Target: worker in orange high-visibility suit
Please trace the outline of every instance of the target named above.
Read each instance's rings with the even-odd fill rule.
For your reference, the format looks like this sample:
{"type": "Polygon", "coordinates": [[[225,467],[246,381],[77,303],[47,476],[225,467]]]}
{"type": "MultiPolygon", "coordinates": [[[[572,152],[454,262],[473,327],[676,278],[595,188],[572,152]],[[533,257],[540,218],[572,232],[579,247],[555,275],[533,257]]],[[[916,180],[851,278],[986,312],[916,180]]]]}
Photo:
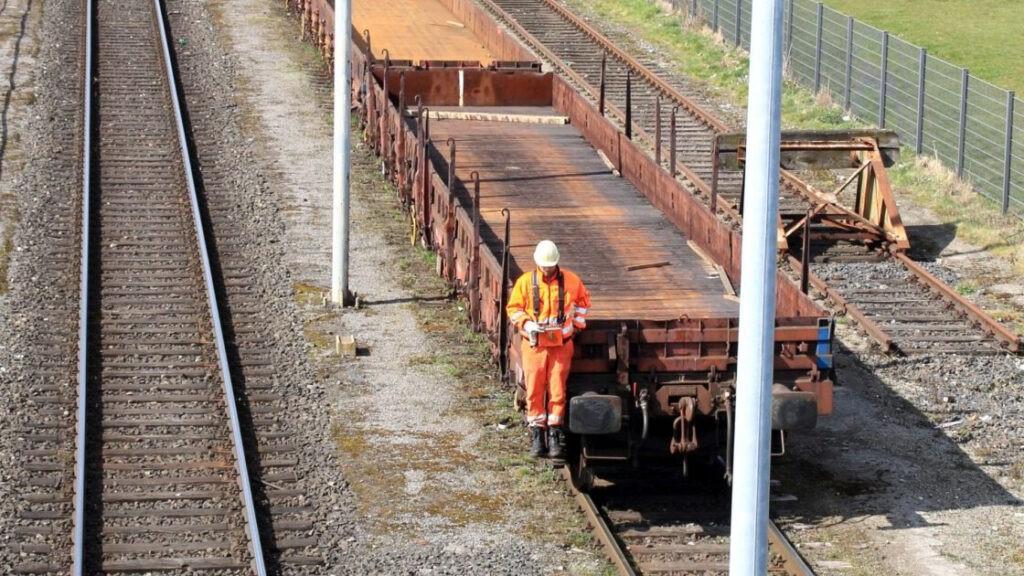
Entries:
{"type": "Polygon", "coordinates": [[[573,336],[586,327],[586,318],[590,305],[589,293],[579,277],[572,272],[558,268],[559,253],[555,244],[549,240],[543,240],[535,247],[534,258],[537,268],[518,277],[509,298],[507,309],[508,318],[522,334],[521,356],[526,385],[527,418],[531,434],[530,456],[539,457],[545,450],[545,427],[548,431],[548,453],[551,458],[561,458],[564,450],[564,437],[562,430],[566,409],[566,386],[574,350],[573,336]]]}

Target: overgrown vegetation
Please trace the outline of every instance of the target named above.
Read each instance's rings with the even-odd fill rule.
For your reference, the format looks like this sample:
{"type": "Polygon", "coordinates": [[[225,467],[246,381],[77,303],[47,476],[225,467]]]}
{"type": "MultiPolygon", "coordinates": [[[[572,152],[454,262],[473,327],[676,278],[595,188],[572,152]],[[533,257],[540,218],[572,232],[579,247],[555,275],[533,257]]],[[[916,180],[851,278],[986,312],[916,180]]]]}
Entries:
{"type": "Polygon", "coordinates": [[[915,157],[905,149],[904,154],[905,161],[889,169],[893,184],[898,194],[909,198],[915,203],[926,207],[936,215],[942,222],[955,224],[957,237],[1008,261],[1018,273],[1024,273],[1024,221],[1015,216],[1003,216],[992,203],[976,194],[969,185],[960,180],[933,157],[915,157]]]}

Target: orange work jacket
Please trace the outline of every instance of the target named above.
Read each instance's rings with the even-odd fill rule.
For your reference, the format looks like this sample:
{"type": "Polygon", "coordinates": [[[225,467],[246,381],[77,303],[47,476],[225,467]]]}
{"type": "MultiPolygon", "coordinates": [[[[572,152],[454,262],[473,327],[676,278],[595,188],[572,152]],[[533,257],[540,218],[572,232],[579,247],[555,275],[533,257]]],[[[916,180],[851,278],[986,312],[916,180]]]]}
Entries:
{"type": "Polygon", "coordinates": [[[563,337],[570,338],[576,331],[586,328],[586,319],[590,306],[590,295],[580,278],[573,272],[558,268],[552,278],[546,280],[540,268],[523,274],[518,278],[510,294],[506,310],[509,319],[519,329],[530,319],[544,327],[561,325],[563,337]],[[559,315],[559,295],[561,285],[562,314],[559,315]]]}

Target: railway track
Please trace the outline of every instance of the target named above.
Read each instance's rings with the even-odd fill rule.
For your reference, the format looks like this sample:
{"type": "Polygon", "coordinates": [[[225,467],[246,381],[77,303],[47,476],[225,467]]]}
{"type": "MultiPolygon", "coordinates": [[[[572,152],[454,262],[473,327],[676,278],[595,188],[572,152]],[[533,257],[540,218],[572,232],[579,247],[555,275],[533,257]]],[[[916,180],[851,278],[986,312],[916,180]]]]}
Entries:
{"type": "MultiPolygon", "coordinates": [[[[20,557],[10,568],[14,574],[88,574],[167,571],[226,574],[323,573],[316,512],[302,485],[298,443],[294,442],[259,290],[251,241],[239,230],[235,181],[230,164],[238,157],[222,143],[225,124],[205,121],[211,114],[203,86],[194,76],[179,91],[172,47],[160,4],[102,0],[83,5],[80,24],[67,35],[79,49],[68,54],[85,75],[69,100],[68,116],[81,118],[80,137],[71,140],[65,178],[81,177],[81,200],[67,224],[53,224],[56,236],[41,243],[68,278],[68,323],[62,321],[61,305],[39,307],[45,326],[32,335],[32,380],[17,427],[23,464],[17,478],[22,494],[10,549],[20,557]],[[190,123],[177,94],[195,99],[190,123]],[[197,145],[194,172],[185,134],[197,145]],[[78,357],[78,388],[64,385],[75,378],[74,349],[78,357]],[[80,278],[69,280],[80,263],[80,278]]],[[[182,10],[167,6],[173,16],[182,10]]]]}
{"type": "MultiPolygon", "coordinates": [[[[636,58],[554,0],[477,0],[489,13],[536,53],[550,70],[557,72],[595,102],[604,101],[607,114],[622,125],[630,124],[633,134],[659,153],[663,165],[671,168],[671,155],[665,153],[671,134],[669,115],[676,110],[676,169],[689,190],[715,207],[720,216],[738,225],[742,222],[741,203],[742,174],[736,170],[715,172],[713,165],[715,136],[735,131],[700,105],[681,82],[654,72],[654,63],[636,58]],[[627,122],[627,77],[631,104],[627,122]]],[[[1022,351],[1021,339],[912,260],[879,242],[854,246],[855,255],[844,256],[861,268],[885,265],[879,275],[900,288],[881,296],[858,280],[846,280],[836,273],[835,262],[845,261],[834,246],[811,246],[811,287],[828,300],[833,308],[847,314],[886,351],[907,354],[988,354],[1022,351]],[[903,308],[913,309],[909,315],[902,312],[903,308]]],[[[790,224],[827,200],[812,187],[784,170],[780,190],[779,211],[782,222],[790,224]]],[[[792,273],[800,275],[800,261],[790,259],[792,273]]],[[[800,253],[799,246],[791,246],[791,253],[800,253]]]]}
{"type": "MultiPolygon", "coordinates": [[[[680,490],[676,469],[663,475],[646,476],[642,481],[633,473],[629,477],[592,480],[584,493],[567,466],[563,471],[563,478],[570,487],[578,504],[588,518],[588,523],[612,563],[623,576],[652,575],[690,575],[715,576],[728,574],[729,542],[729,510],[728,491],[710,492],[706,486],[717,486],[722,480],[711,481],[699,489],[680,490]]],[[[774,523],[769,521],[769,553],[768,574],[775,576],[814,576],[811,569],[774,523]]]]}
{"type": "Polygon", "coordinates": [[[94,0],[88,3],[84,139],[80,343],[76,467],[74,497],[73,574],[172,570],[248,574],[267,574],[257,509],[222,329],[220,315],[161,8],[157,2],[94,0]]]}

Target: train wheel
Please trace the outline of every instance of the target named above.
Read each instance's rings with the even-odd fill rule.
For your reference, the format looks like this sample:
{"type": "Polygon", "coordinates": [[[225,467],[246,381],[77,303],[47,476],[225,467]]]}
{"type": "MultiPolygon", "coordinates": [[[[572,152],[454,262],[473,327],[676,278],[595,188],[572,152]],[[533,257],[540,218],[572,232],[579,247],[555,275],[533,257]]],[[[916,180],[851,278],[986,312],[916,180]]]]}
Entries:
{"type": "Polygon", "coordinates": [[[575,487],[581,492],[588,493],[592,490],[594,483],[594,474],[591,468],[586,461],[580,449],[577,466],[572,476],[575,487]]]}

